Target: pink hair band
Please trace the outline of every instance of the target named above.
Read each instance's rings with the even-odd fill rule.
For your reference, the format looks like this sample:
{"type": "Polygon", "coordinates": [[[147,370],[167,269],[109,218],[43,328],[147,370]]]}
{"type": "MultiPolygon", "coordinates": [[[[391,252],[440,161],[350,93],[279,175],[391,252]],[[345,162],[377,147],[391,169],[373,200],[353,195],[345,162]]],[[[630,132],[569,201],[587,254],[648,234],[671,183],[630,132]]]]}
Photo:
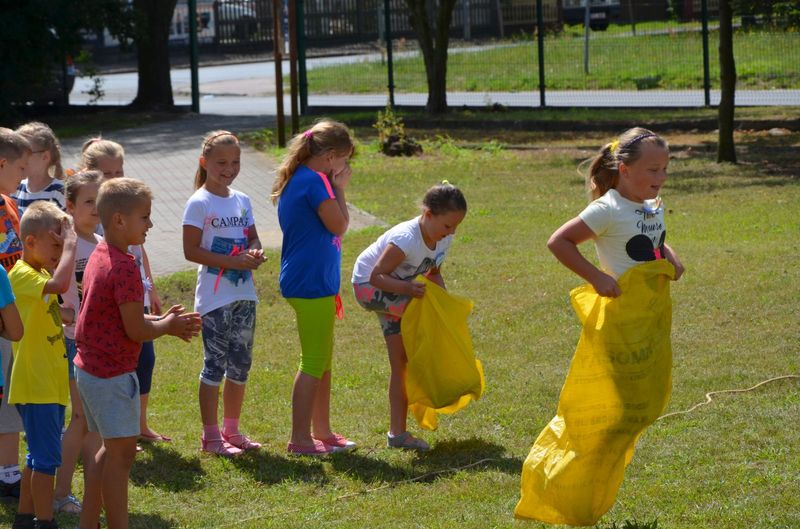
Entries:
{"type": "Polygon", "coordinates": [[[303,133],[303,137],[306,139],[311,139],[313,136],[313,132],[312,130],[308,130],[303,133]]]}

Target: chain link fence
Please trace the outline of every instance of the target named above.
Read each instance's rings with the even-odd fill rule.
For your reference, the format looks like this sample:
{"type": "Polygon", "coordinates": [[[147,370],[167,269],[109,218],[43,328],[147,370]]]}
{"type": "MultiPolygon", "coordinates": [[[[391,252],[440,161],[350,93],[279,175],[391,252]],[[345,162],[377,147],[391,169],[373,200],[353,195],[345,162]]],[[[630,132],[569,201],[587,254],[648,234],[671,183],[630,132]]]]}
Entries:
{"type": "MultiPolygon", "coordinates": [[[[536,0],[459,0],[452,15],[447,67],[448,104],[476,106],[499,104],[510,106],[620,106],[699,106],[718,103],[719,76],[717,4],[709,0],[704,24],[702,2],[592,0],[588,9],[583,0],[544,0],[542,49],[544,80],[539,77],[536,0]]],[[[326,39],[347,42],[346,35],[357,32],[361,42],[372,46],[359,54],[334,58],[307,60],[307,96],[312,104],[351,106],[386,104],[391,89],[396,105],[424,106],[428,96],[425,65],[403,0],[318,0],[311,9],[306,2],[305,40],[310,49],[318,48],[326,39]],[[323,31],[313,20],[330,22],[323,31]],[[385,38],[388,17],[390,40],[385,38]]],[[[792,19],[739,16],[735,20],[734,50],[738,75],[737,105],[800,105],[800,33],[792,19]]]]}

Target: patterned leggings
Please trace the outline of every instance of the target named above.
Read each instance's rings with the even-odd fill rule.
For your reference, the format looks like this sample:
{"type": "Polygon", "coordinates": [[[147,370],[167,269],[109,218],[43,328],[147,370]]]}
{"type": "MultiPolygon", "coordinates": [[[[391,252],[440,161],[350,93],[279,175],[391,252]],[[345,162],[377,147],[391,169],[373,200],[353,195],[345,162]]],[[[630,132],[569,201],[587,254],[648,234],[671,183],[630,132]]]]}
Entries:
{"type": "Polygon", "coordinates": [[[353,284],[354,291],[357,302],[366,310],[375,312],[380,323],[384,336],[400,334],[400,320],[410,300],[410,296],[383,291],[373,286],[366,281],[365,283],[353,284]]]}

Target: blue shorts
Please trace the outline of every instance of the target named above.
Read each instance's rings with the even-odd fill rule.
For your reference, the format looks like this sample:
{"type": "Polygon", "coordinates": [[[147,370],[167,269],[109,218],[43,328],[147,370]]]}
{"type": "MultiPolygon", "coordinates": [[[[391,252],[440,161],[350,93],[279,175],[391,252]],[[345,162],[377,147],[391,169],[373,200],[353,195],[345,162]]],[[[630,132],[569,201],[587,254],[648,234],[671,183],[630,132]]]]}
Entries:
{"type": "Polygon", "coordinates": [[[75,372],[74,359],[77,353],[77,345],[75,340],[65,337],[66,352],[68,363],[68,373],[70,381],[75,379],[75,372]]]}
{"type": "Polygon", "coordinates": [[[246,384],[252,361],[252,349],[255,326],[256,302],[251,300],[238,300],[211,311],[202,316],[202,336],[204,348],[204,367],[200,374],[201,382],[213,386],[220,386],[223,376],[229,381],[239,384],[246,384]]]}
{"type": "Polygon", "coordinates": [[[22,419],[28,447],[26,459],[26,466],[39,473],[54,476],[57,470],[61,465],[61,437],[65,414],[65,406],[57,404],[17,404],[16,407],[22,419]]]}

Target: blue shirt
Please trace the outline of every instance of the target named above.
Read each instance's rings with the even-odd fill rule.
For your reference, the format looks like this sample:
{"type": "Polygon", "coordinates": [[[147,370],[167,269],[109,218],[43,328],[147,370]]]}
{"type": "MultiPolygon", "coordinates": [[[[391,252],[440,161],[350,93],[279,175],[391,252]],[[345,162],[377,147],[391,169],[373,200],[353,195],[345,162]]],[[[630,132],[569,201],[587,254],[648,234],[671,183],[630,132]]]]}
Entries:
{"type": "Polygon", "coordinates": [[[341,238],[327,230],[318,214],[318,207],[326,200],[335,199],[335,195],[326,176],[301,165],[292,176],[280,196],[278,204],[278,217],[283,236],[281,256],[280,285],[282,296],[289,298],[317,298],[335,295],[339,292],[341,268],[341,238]]]}
{"type": "MultiPolygon", "coordinates": [[[[7,274],[4,268],[0,267],[0,308],[3,308],[15,302],[15,298],[7,274]]],[[[4,375],[2,369],[0,369],[0,387],[2,387],[4,381],[3,377],[4,375]]]]}

